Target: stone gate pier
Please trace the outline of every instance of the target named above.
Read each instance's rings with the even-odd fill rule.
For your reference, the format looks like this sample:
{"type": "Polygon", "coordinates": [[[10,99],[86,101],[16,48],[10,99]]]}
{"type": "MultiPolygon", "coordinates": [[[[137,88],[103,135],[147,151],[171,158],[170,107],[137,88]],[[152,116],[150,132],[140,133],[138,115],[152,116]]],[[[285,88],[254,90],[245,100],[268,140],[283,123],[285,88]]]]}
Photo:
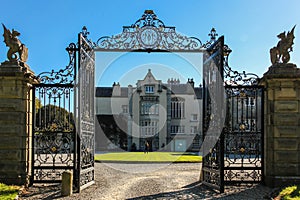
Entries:
{"type": "Polygon", "coordinates": [[[295,64],[287,63],[274,63],[264,75],[261,82],[265,87],[265,134],[264,143],[265,158],[264,162],[265,164],[264,175],[266,186],[275,187],[300,183],[300,70],[295,64]]]}
{"type": "Polygon", "coordinates": [[[9,49],[7,52],[7,61],[0,64],[0,145],[0,182],[7,184],[27,185],[31,167],[31,136],[32,130],[31,121],[32,103],[31,86],[35,81],[34,74],[26,63],[28,56],[28,48],[17,38],[20,34],[19,32],[13,29],[11,31],[2,24],[4,31],[4,42],[9,49]]]}
{"type": "Polygon", "coordinates": [[[32,107],[31,103],[32,99],[30,88],[34,80],[34,74],[25,63],[17,61],[13,62],[7,61],[0,65],[0,141],[0,182],[8,184],[13,184],[22,185],[27,183],[27,179],[30,172],[31,136],[32,131],[31,128],[31,115],[32,107]]]}

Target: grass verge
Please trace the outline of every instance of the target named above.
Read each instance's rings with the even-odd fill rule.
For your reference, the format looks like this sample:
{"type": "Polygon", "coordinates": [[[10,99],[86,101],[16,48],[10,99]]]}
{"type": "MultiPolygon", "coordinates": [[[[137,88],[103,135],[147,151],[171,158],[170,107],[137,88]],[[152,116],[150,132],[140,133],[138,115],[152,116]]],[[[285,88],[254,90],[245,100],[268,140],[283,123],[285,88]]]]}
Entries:
{"type": "Polygon", "coordinates": [[[17,197],[20,187],[20,186],[11,185],[7,185],[2,183],[0,183],[0,199],[3,200],[13,200],[17,197]]]}
{"type": "Polygon", "coordinates": [[[202,161],[202,157],[191,153],[173,152],[149,152],[148,154],[143,152],[115,152],[117,153],[113,153],[97,154],[95,156],[95,160],[97,161],[110,162],[141,162],[151,162],[156,163],[154,162],[160,163],[164,162],[185,163],[189,163],[200,162],[202,161]]]}
{"type": "Polygon", "coordinates": [[[293,185],[295,186],[290,186],[285,188],[281,191],[279,195],[280,197],[280,199],[285,200],[300,200],[300,185],[293,185]]]}

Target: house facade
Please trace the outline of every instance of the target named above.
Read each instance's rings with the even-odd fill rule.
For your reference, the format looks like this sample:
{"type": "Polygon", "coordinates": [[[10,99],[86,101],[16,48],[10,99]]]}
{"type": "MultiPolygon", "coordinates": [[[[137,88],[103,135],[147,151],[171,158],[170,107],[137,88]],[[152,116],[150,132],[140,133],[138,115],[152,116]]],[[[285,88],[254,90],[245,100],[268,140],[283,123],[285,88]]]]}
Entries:
{"type": "Polygon", "coordinates": [[[187,83],[180,83],[180,80],[171,78],[165,83],[155,78],[150,69],[149,69],[144,79],[137,81],[136,86],[129,85],[126,87],[121,87],[119,83],[114,83],[112,87],[96,87],[96,111],[98,122],[96,129],[96,151],[111,150],[120,148],[129,151],[143,151],[147,142],[150,146],[150,151],[176,151],[180,152],[189,151],[199,151],[200,146],[202,139],[202,87],[195,87],[193,79],[188,79],[187,83]]]}

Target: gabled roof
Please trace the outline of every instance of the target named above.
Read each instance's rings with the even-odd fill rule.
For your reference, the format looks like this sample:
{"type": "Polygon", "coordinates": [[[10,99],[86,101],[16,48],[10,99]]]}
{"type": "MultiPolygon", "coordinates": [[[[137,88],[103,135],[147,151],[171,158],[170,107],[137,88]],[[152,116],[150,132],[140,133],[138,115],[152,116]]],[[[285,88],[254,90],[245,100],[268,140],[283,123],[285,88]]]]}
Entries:
{"type": "Polygon", "coordinates": [[[203,88],[201,87],[198,87],[194,88],[194,89],[196,96],[197,99],[202,99],[203,97],[203,88]]]}
{"type": "Polygon", "coordinates": [[[157,80],[154,76],[151,71],[151,69],[148,69],[148,71],[146,75],[143,80],[139,80],[137,81],[137,85],[138,85],[142,84],[140,85],[149,84],[147,83],[155,84],[160,82],[161,84],[161,80],[157,80]]]}
{"type": "MultiPolygon", "coordinates": [[[[197,99],[202,99],[202,88],[196,87],[195,89],[194,87],[194,92],[188,92],[187,87],[188,87],[187,84],[180,84],[176,85],[172,85],[172,91],[171,89],[172,94],[176,94],[180,95],[187,94],[195,94],[197,99]]],[[[96,87],[96,97],[112,97],[113,87],[96,87]]],[[[128,88],[122,87],[121,90],[121,97],[128,97],[128,88]]],[[[166,89],[168,85],[164,85],[166,86],[162,89],[166,89]]]]}
{"type": "MultiPolygon", "coordinates": [[[[96,87],[96,97],[112,97],[113,89],[113,87],[96,87]]],[[[127,97],[128,95],[128,88],[122,87],[121,90],[121,97],[127,97]]]]}

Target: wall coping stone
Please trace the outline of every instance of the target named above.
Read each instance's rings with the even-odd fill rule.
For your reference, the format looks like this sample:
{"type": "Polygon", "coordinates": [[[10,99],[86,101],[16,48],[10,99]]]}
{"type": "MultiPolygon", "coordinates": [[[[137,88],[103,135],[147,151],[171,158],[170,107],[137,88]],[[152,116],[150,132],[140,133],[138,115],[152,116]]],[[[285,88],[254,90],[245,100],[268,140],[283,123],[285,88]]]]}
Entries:
{"type": "Polygon", "coordinates": [[[276,63],[269,67],[268,72],[264,73],[263,77],[261,81],[262,81],[265,79],[282,78],[300,78],[300,70],[295,64],[291,63],[276,63]]]}
{"type": "Polygon", "coordinates": [[[0,76],[5,77],[3,76],[7,77],[12,76],[12,77],[23,76],[26,78],[31,78],[29,79],[34,80],[29,82],[37,82],[37,80],[35,80],[35,76],[34,73],[26,63],[18,61],[10,62],[12,61],[4,61],[6,62],[2,62],[0,66],[0,76]]]}

